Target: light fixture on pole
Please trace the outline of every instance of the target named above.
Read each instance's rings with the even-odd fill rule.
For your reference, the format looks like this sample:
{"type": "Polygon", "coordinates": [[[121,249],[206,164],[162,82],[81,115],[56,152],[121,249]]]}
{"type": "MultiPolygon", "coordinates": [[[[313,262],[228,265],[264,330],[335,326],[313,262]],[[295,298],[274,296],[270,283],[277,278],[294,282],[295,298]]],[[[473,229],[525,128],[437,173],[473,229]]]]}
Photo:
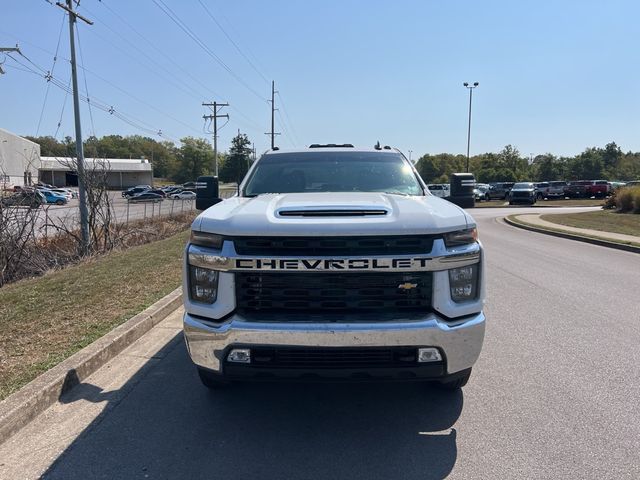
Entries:
{"type": "Polygon", "coordinates": [[[468,125],[468,132],[467,151],[466,172],[469,172],[470,146],[470,140],[471,118],[472,96],[473,89],[479,85],[479,82],[474,82],[472,86],[467,82],[462,83],[469,91],[469,102],[468,125]]]}

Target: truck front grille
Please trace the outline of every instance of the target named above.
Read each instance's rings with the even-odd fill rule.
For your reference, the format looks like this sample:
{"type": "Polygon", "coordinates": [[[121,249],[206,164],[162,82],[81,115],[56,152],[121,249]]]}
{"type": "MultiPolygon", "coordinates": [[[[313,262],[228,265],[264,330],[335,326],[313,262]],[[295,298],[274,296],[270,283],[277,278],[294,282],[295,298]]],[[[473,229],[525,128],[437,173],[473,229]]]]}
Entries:
{"type": "Polygon", "coordinates": [[[302,273],[253,272],[236,274],[236,302],[239,309],[251,311],[300,311],[312,314],[321,311],[347,312],[380,311],[417,310],[426,311],[431,308],[432,288],[432,272],[366,273],[302,273]]]}
{"type": "Polygon", "coordinates": [[[422,254],[431,252],[433,245],[433,240],[438,236],[417,235],[413,236],[384,236],[362,237],[237,237],[233,239],[236,252],[241,255],[284,256],[330,256],[385,255],[399,255],[422,254]]]}
{"type": "Polygon", "coordinates": [[[530,198],[531,194],[527,191],[513,191],[511,192],[512,198],[530,198]]]}

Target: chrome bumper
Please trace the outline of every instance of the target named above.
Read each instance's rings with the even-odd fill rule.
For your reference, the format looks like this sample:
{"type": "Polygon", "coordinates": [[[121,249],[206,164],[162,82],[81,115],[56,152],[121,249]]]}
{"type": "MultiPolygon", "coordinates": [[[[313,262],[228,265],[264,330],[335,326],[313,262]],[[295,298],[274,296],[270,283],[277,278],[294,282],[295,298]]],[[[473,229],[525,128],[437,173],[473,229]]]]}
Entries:
{"type": "Polygon", "coordinates": [[[235,345],[335,347],[416,346],[439,347],[445,354],[447,374],[451,374],[470,368],[476,361],[482,348],[485,326],[485,315],[481,312],[455,321],[446,321],[434,314],[429,314],[416,320],[403,320],[372,323],[311,323],[289,322],[263,322],[249,321],[238,314],[234,314],[222,323],[213,323],[185,313],[183,319],[185,340],[192,360],[198,366],[223,374],[223,356],[228,347],[235,345]]]}

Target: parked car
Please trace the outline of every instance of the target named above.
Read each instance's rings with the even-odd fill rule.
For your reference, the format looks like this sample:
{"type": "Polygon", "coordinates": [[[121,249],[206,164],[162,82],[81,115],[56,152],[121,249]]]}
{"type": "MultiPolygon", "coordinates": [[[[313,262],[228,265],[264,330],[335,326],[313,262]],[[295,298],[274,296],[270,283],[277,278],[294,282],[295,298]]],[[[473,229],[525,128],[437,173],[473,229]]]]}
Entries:
{"type": "Polygon", "coordinates": [[[624,185],[627,187],[635,187],[640,186],[640,180],[635,180],[633,181],[628,182],[624,185]]]}
{"type": "Polygon", "coordinates": [[[179,199],[194,200],[196,197],[196,193],[189,191],[182,191],[182,192],[170,195],[170,198],[175,199],[179,199]]]}
{"type": "Polygon", "coordinates": [[[581,180],[579,181],[570,181],[565,190],[565,195],[572,198],[583,198],[587,196],[587,192],[588,188],[592,183],[589,181],[581,180]]]}
{"type": "Polygon", "coordinates": [[[154,193],[159,195],[164,198],[167,196],[166,192],[161,189],[149,189],[144,192],[146,193],[154,193]]]}
{"type": "Polygon", "coordinates": [[[151,202],[153,203],[158,202],[162,202],[164,198],[156,193],[144,192],[137,195],[128,198],[128,202],[132,203],[139,202],[151,202]]]}
{"type": "Polygon", "coordinates": [[[539,182],[534,184],[536,192],[536,198],[539,200],[546,198],[548,198],[549,194],[549,190],[550,186],[549,182],[539,182]]]}
{"type": "Polygon", "coordinates": [[[605,197],[609,195],[611,191],[611,188],[607,180],[595,180],[591,181],[589,186],[588,184],[586,191],[586,195],[590,197],[592,196],[597,197],[605,197]]]}
{"type": "Polygon", "coordinates": [[[149,190],[150,186],[149,188],[145,186],[135,186],[137,187],[132,187],[122,192],[122,196],[126,198],[132,197],[139,194],[149,190]]]}
{"type": "Polygon", "coordinates": [[[565,189],[569,183],[565,181],[549,181],[549,186],[547,192],[547,197],[549,198],[553,197],[558,198],[563,198],[565,195],[565,189]]]}
{"type": "Polygon", "coordinates": [[[68,203],[67,197],[61,194],[55,192],[51,190],[43,188],[39,188],[38,191],[43,194],[48,204],[64,205],[68,203]]]}
{"type": "Polygon", "coordinates": [[[68,200],[72,200],[70,199],[74,198],[72,192],[69,190],[61,188],[55,188],[50,190],[53,191],[51,192],[57,193],[66,197],[67,199],[68,200]]]}
{"type": "Polygon", "coordinates": [[[509,200],[509,205],[512,205],[520,203],[526,203],[531,205],[535,205],[537,197],[535,185],[530,182],[520,182],[515,184],[511,190],[510,190],[508,198],[509,200]]]}
{"type": "Polygon", "coordinates": [[[435,196],[442,198],[445,198],[450,196],[450,185],[448,184],[429,184],[428,187],[429,191],[435,196]]]}
{"type": "Polygon", "coordinates": [[[489,184],[490,186],[489,193],[490,199],[502,199],[506,200],[512,187],[514,186],[514,182],[494,182],[489,184]]]}
{"type": "Polygon", "coordinates": [[[37,208],[46,203],[46,199],[42,193],[37,190],[24,190],[7,197],[0,199],[0,203],[3,207],[18,206],[33,208],[37,208]]]}
{"type": "Polygon", "coordinates": [[[476,201],[481,201],[483,200],[488,201],[490,200],[489,189],[490,188],[488,184],[476,184],[476,186],[474,189],[474,193],[476,201]]]}

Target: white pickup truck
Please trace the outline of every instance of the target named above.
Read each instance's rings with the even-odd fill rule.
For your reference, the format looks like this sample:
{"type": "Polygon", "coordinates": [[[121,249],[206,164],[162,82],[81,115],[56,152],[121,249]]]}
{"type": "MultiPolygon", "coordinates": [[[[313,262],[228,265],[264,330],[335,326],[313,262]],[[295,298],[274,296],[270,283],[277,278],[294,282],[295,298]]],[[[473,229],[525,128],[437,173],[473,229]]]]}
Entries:
{"type": "Polygon", "coordinates": [[[397,150],[389,148],[357,149],[350,146],[314,145],[307,150],[269,150],[250,169],[236,196],[221,202],[217,197],[217,179],[201,177],[198,187],[198,208],[205,209],[194,221],[184,260],[184,334],[188,350],[204,385],[213,389],[237,380],[313,379],[431,381],[447,388],[464,387],[482,348],[485,326],[483,307],[485,292],[483,251],[472,216],[456,205],[431,195],[411,163],[397,150]]]}

